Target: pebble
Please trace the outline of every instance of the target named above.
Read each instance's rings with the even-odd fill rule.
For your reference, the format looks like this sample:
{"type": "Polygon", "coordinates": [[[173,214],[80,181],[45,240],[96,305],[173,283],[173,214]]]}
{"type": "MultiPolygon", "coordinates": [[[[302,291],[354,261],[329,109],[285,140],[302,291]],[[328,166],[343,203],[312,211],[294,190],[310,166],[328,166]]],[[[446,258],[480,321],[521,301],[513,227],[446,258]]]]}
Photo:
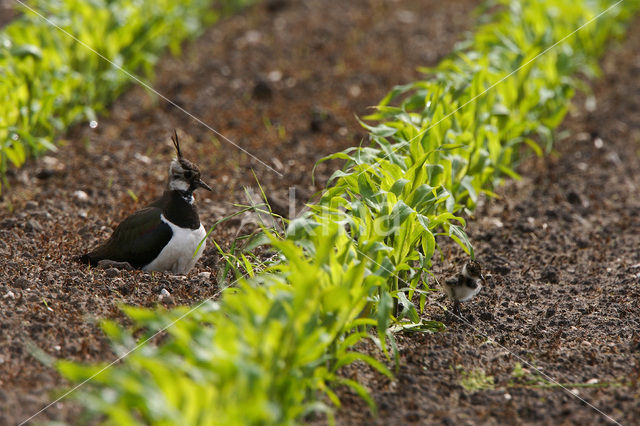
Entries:
{"type": "Polygon", "coordinates": [[[479,314],[479,318],[483,321],[492,321],[493,319],[493,314],[492,314],[489,312],[483,312],[479,314]]]}
{"type": "Polygon", "coordinates": [[[249,44],[255,44],[259,43],[262,39],[262,33],[256,30],[250,30],[246,32],[244,36],[244,40],[249,44]]]}
{"type": "Polygon", "coordinates": [[[130,294],[134,291],[134,287],[132,284],[123,281],[121,285],[118,288],[118,292],[124,296],[126,296],[130,294]]]}
{"type": "Polygon", "coordinates": [[[17,221],[16,219],[12,218],[6,218],[0,222],[0,228],[6,229],[10,229],[16,226],[18,222],[17,221]]]}
{"type": "Polygon", "coordinates": [[[25,230],[29,232],[39,232],[43,231],[43,228],[37,220],[33,219],[32,219],[27,222],[25,226],[25,230]]]}
{"type": "Polygon", "coordinates": [[[200,272],[197,277],[203,280],[209,280],[211,276],[211,272],[200,272]]]}
{"type": "Polygon", "coordinates": [[[15,299],[15,294],[11,291],[8,292],[2,297],[6,299],[7,298],[15,299]]]}
{"type": "Polygon", "coordinates": [[[286,8],[289,4],[289,0],[266,0],[265,5],[266,9],[270,12],[273,13],[278,12],[286,8]]]}
{"type": "Polygon", "coordinates": [[[36,172],[35,176],[40,179],[47,179],[57,174],[64,172],[65,168],[64,164],[54,157],[48,156],[43,156],[39,161],[41,168],[36,172]]]}
{"type": "Polygon", "coordinates": [[[40,162],[45,168],[52,169],[55,171],[60,171],[64,170],[65,167],[63,163],[58,160],[57,158],[50,156],[43,156],[40,160],[40,162]]]}
{"type": "Polygon", "coordinates": [[[81,190],[78,190],[73,193],[74,196],[78,201],[85,202],[89,200],[89,196],[86,192],[81,190]]]}
{"type": "Polygon", "coordinates": [[[325,123],[329,122],[333,118],[330,112],[320,107],[314,106],[311,112],[311,119],[309,123],[309,128],[311,132],[316,133],[321,132],[325,123]]]}
{"type": "Polygon", "coordinates": [[[596,137],[594,140],[594,145],[596,149],[602,149],[604,145],[604,141],[600,137],[596,137]]]}
{"type": "Polygon", "coordinates": [[[271,99],[273,95],[273,90],[267,82],[263,80],[258,80],[255,84],[252,91],[252,98],[259,100],[266,101],[271,99]]]}
{"type": "Polygon", "coordinates": [[[112,267],[105,270],[105,276],[109,278],[113,278],[117,277],[120,273],[120,272],[121,271],[114,267],[112,267]]]}
{"type": "Polygon", "coordinates": [[[577,192],[573,191],[569,191],[566,195],[567,201],[572,204],[574,205],[578,205],[582,204],[582,200],[580,196],[577,192]]]}
{"type": "Polygon", "coordinates": [[[142,163],[146,165],[150,165],[152,162],[152,161],[148,156],[137,153],[135,155],[134,153],[134,158],[142,163]]]}
{"type": "Polygon", "coordinates": [[[13,287],[23,289],[27,288],[29,284],[29,282],[26,278],[22,277],[18,277],[13,283],[13,287]]]}
{"type": "Polygon", "coordinates": [[[559,279],[559,275],[557,269],[550,265],[545,267],[541,274],[541,279],[550,283],[558,283],[559,279]]]}
{"type": "Polygon", "coordinates": [[[30,200],[25,203],[24,209],[27,210],[33,210],[38,208],[38,203],[34,201],[30,200]]]}
{"type": "Polygon", "coordinates": [[[416,21],[417,17],[416,17],[415,13],[412,12],[408,10],[398,10],[396,13],[396,17],[400,23],[405,24],[411,24],[416,21]]]}
{"type": "Polygon", "coordinates": [[[171,296],[170,292],[167,289],[163,288],[160,293],[159,298],[159,300],[162,300],[170,298],[171,296]]]}
{"type": "Polygon", "coordinates": [[[279,82],[282,78],[283,75],[281,71],[277,70],[276,70],[269,72],[267,76],[267,79],[272,82],[279,82]]]}

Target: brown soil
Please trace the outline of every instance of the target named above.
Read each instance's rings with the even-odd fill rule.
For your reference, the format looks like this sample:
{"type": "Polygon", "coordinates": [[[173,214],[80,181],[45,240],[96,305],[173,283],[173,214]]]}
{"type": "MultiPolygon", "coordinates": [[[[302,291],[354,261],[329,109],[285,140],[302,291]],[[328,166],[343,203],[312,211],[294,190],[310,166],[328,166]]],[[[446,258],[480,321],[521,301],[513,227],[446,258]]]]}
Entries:
{"type": "MultiPolygon", "coordinates": [[[[168,137],[175,127],[181,135],[184,155],[199,164],[208,182],[218,190],[213,194],[199,194],[198,204],[205,227],[239,209],[233,203],[247,203],[243,186],[256,186],[252,168],[277,209],[286,213],[288,188],[297,187],[299,207],[309,196],[321,188],[332,170],[330,164],[318,168],[315,186],[311,181],[311,168],[320,157],[359,143],[365,135],[354,116],[363,116],[393,85],[418,79],[417,66],[436,64],[473,23],[471,12],[477,0],[442,2],[434,0],[352,0],[345,2],[311,0],[266,2],[220,23],[185,49],[180,59],[166,57],[157,68],[155,88],[282,173],[280,177],[161,100],[135,87],[114,104],[95,130],[86,125],[72,129],[58,151],[10,175],[11,188],[2,187],[0,219],[0,424],[14,424],[33,414],[51,400],[52,391],[65,385],[55,370],[40,363],[31,354],[31,343],[51,356],[87,362],[114,358],[95,321],[100,318],[122,318],[117,306],[122,303],[143,306],[157,306],[163,288],[172,294],[161,305],[193,304],[217,293],[219,256],[210,244],[198,266],[186,277],[115,270],[90,270],[71,261],[72,257],[103,241],[119,221],[160,194],[166,181],[168,162],[173,154],[168,137]]],[[[72,423],[78,410],[67,398],[40,415],[36,420],[65,419],[72,423]]],[[[227,222],[211,235],[227,248],[245,222],[227,222]]]]}
{"type": "Polygon", "coordinates": [[[16,17],[18,13],[16,9],[17,2],[10,0],[0,0],[0,28],[4,26],[9,22],[16,17]]]}
{"type": "MultiPolygon", "coordinates": [[[[509,182],[499,191],[502,199],[489,201],[478,209],[468,231],[489,277],[488,284],[476,299],[462,306],[467,322],[450,319],[441,308],[450,304],[437,292],[424,317],[444,321],[448,326],[445,333],[398,335],[401,368],[393,382],[364,368],[350,367],[345,373],[368,386],[379,408],[379,418],[372,418],[365,403],[345,388],[340,394],[344,404],[338,415],[338,424],[577,424],[638,424],[640,416],[640,164],[640,31],[637,20],[623,45],[613,47],[603,60],[604,76],[593,84],[597,104],[595,110],[588,112],[583,95],[576,98],[574,111],[568,116],[558,134],[568,133],[550,157],[525,161],[519,169],[524,177],[520,182],[509,182]],[[542,381],[536,368],[549,377],[542,381]],[[526,370],[516,369],[517,362],[526,370]]],[[[436,277],[443,279],[454,273],[463,260],[460,250],[443,241],[444,261],[435,268],[436,277]]]]}

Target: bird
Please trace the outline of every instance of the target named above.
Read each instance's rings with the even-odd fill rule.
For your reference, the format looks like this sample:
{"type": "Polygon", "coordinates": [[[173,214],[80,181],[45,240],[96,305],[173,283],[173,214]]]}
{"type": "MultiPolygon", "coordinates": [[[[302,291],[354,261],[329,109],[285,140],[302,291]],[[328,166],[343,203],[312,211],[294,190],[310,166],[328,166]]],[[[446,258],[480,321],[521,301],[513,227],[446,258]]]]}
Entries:
{"type": "Polygon", "coordinates": [[[485,278],[482,273],[482,269],[480,263],[474,260],[471,260],[464,264],[461,272],[455,277],[450,278],[445,281],[443,285],[444,289],[449,297],[453,302],[453,314],[458,317],[462,317],[460,310],[460,302],[469,300],[479,293],[482,287],[481,282],[485,282],[485,278]]]}
{"type": "Polygon", "coordinates": [[[124,219],[116,228],[108,240],[93,250],[76,258],[82,263],[94,266],[106,266],[112,264],[148,271],[159,271],[185,275],[191,270],[204,252],[206,231],[200,221],[194,201],[194,191],[199,188],[212,191],[211,187],[202,181],[199,167],[182,157],[177,133],[175,129],[171,138],[178,156],[170,162],[168,184],[162,196],[147,206],[124,219]]]}

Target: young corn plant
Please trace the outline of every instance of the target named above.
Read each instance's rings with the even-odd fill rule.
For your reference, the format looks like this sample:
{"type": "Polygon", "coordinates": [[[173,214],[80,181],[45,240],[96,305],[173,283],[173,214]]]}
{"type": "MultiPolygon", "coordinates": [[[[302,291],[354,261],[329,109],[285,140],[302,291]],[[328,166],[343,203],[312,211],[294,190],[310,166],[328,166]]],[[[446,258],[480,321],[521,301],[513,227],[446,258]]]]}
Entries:
{"type": "MultiPolygon", "coordinates": [[[[356,361],[365,362],[384,374],[391,375],[388,369],[376,359],[351,351],[352,346],[369,335],[361,328],[371,322],[360,317],[368,298],[384,281],[383,277],[367,273],[366,266],[344,232],[336,224],[328,235],[314,240],[314,256],[307,256],[294,243],[271,236],[273,247],[278,250],[284,261],[249,280],[241,279],[233,288],[229,288],[219,302],[207,301],[187,315],[188,307],[168,311],[123,307],[124,311],[145,333],[140,339],[147,339],[159,330],[165,330],[169,337],[163,345],[149,344],[130,354],[121,366],[100,372],[88,385],[96,392],[86,391],[80,398],[90,410],[106,414],[116,423],[227,424],[273,424],[288,423],[313,411],[329,411],[317,399],[321,393],[336,404],[338,400],[331,388],[339,384],[350,386],[365,397],[369,397],[362,386],[337,374],[340,368],[356,361]],[[336,244],[343,248],[339,253],[334,250],[336,244]]],[[[114,352],[121,356],[137,344],[130,334],[108,320],[102,326],[114,345],[114,352]]],[[[64,375],[75,381],[97,374],[104,366],[81,367],[74,363],[62,361],[58,365],[64,375]]]]}

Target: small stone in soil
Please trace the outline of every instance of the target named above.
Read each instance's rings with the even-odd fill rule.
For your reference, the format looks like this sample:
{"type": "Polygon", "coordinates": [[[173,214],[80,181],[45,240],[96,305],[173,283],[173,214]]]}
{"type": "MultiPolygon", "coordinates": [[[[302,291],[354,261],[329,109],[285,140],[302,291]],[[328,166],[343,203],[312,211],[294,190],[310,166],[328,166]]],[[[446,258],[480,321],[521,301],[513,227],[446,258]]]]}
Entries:
{"type": "Polygon", "coordinates": [[[496,266],[492,266],[492,270],[501,275],[506,275],[510,273],[511,269],[509,266],[505,265],[498,265],[496,266]]]}
{"type": "Polygon", "coordinates": [[[541,279],[550,283],[557,283],[558,281],[558,272],[556,268],[552,266],[546,266],[542,272],[541,275],[541,279]]]}
{"type": "Polygon", "coordinates": [[[171,295],[167,289],[163,288],[162,289],[159,296],[158,297],[160,301],[162,301],[166,299],[170,299],[171,297],[171,295]]]}
{"type": "Polygon", "coordinates": [[[34,219],[32,219],[27,222],[25,226],[25,230],[28,232],[41,232],[43,229],[39,222],[34,219]]]}
{"type": "Polygon", "coordinates": [[[493,320],[493,315],[489,312],[483,312],[479,314],[479,316],[480,320],[485,321],[489,321],[493,320]]]}
{"type": "Polygon", "coordinates": [[[13,282],[13,287],[23,289],[29,286],[29,282],[26,278],[22,277],[18,278],[13,282]]]}
{"type": "Polygon", "coordinates": [[[209,280],[211,276],[211,272],[204,271],[206,272],[201,272],[198,274],[198,278],[205,280],[209,280]]]}
{"type": "Polygon", "coordinates": [[[0,222],[0,228],[6,229],[10,229],[16,226],[17,222],[17,220],[12,218],[8,218],[3,220],[0,222]]]}
{"type": "Polygon", "coordinates": [[[81,202],[85,202],[89,200],[89,196],[86,192],[81,190],[78,190],[73,193],[73,194],[77,201],[81,202]]]}
{"type": "Polygon", "coordinates": [[[284,9],[288,6],[289,2],[288,0],[268,0],[265,2],[265,6],[267,10],[267,11],[273,13],[278,12],[284,9]]]}
{"type": "Polygon", "coordinates": [[[309,125],[309,130],[313,133],[318,133],[322,131],[323,124],[330,120],[331,116],[329,112],[321,108],[314,107],[312,111],[312,116],[309,125]]]}
{"type": "Polygon", "coordinates": [[[38,208],[38,203],[32,200],[25,202],[25,206],[24,209],[27,210],[33,210],[38,208]]]}
{"type": "Polygon", "coordinates": [[[579,194],[574,191],[569,191],[566,196],[568,202],[574,205],[578,205],[582,204],[581,198],[579,194]]]}
{"type": "Polygon", "coordinates": [[[119,275],[120,274],[120,270],[114,267],[112,267],[105,270],[105,276],[107,276],[109,278],[113,278],[119,275]]]}
{"type": "Polygon", "coordinates": [[[252,97],[257,100],[263,101],[267,101],[271,99],[273,94],[273,90],[267,82],[263,80],[258,80],[255,84],[252,93],[252,97]]]}
{"type": "Polygon", "coordinates": [[[126,270],[133,270],[134,268],[127,262],[118,262],[106,259],[105,259],[98,262],[98,267],[103,269],[116,268],[126,270]]]}
{"type": "Polygon", "coordinates": [[[133,291],[133,286],[132,284],[127,282],[123,282],[118,288],[118,291],[121,295],[126,296],[132,293],[133,291]]]}

